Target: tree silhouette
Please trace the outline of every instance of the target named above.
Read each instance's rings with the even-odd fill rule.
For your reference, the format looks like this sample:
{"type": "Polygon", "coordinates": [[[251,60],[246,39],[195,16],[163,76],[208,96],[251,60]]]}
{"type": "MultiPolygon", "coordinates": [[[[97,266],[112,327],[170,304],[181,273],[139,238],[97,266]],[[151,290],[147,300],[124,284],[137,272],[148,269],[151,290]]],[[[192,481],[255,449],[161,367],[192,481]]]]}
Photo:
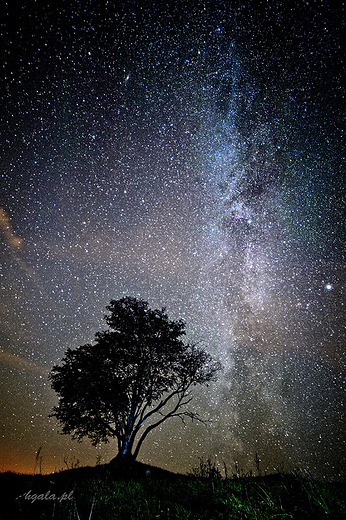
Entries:
{"type": "Polygon", "coordinates": [[[62,426],[62,434],[72,434],[73,438],[81,441],[84,436],[89,437],[94,445],[116,437],[118,444],[118,457],[135,459],[148,433],[171,417],[179,417],[183,422],[186,417],[203,421],[198,414],[185,408],[192,400],[191,390],[196,385],[206,384],[215,379],[220,367],[219,362],[214,362],[209,354],[193,345],[183,343],[181,337],[186,334],[183,320],[170,321],[164,310],[150,310],[147,302],[129,296],[118,300],[112,300],[106,308],[111,314],[104,316],[109,330],[96,333],[94,344],[87,344],[74,350],[68,349],[62,361],[62,366],[54,366],[49,376],[52,387],[60,396],[59,403],[53,410],[52,416],[56,417],[62,426]]]}

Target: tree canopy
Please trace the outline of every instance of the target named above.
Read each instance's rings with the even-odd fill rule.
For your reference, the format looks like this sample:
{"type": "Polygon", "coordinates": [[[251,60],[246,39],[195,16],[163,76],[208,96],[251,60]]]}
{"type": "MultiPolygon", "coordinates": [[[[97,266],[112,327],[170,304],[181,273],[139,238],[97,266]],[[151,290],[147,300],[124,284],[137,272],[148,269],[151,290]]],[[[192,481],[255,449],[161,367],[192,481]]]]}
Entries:
{"type": "Polygon", "coordinates": [[[79,441],[88,436],[94,445],[116,437],[118,444],[118,457],[136,458],[143,442],[149,432],[170,418],[179,417],[183,422],[186,417],[203,420],[188,407],[192,399],[191,389],[196,385],[204,385],[215,379],[221,367],[206,351],[193,345],[184,343],[181,338],[185,335],[185,324],[182,320],[170,321],[164,309],[150,310],[147,302],[130,297],[125,297],[119,300],[111,300],[106,309],[111,313],[104,316],[109,330],[96,333],[94,344],[86,344],[74,350],[68,349],[61,366],[55,365],[50,374],[51,386],[59,394],[59,403],[53,410],[53,414],[62,426],[62,433],[71,435],[79,441]]]}

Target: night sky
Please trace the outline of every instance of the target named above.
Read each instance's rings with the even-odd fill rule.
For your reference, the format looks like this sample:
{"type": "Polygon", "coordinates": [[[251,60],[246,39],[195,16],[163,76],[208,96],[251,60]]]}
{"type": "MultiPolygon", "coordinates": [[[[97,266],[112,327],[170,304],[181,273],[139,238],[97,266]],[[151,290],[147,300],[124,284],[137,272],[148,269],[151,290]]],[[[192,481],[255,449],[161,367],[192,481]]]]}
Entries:
{"type": "Polygon", "coordinates": [[[254,457],[257,452],[262,473],[297,468],[321,478],[340,478],[345,472],[345,294],[345,121],[345,4],[328,0],[286,2],[164,1],[61,1],[56,8],[43,1],[9,2],[1,12],[1,170],[0,227],[1,289],[1,401],[0,470],[34,472],[36,450],[41,447],[43,473],[66,468],[63,458],[78,459],[81,465],[95,465],[98,456],[104,464],[116,455],[116,441],[96,448],[58,434],[56,420],[48,417],[58,400],[47,379],[52,366],[60,362],[66,350],[93,341],[95,332],[108,328],[103,318],[109,301],[128,295],[146,300],[153,309],[165,307],[170,319],[185,319],[189,341],[198,342],[225,366],[217,383],[195,391],[195,407],[210,423],[206,426],[172,419],[148,436],[138,460],[183,473],[198,465],[198,457],[209,457],[233,471],[235,462],[245,471],[256,470],[254,457]]]}

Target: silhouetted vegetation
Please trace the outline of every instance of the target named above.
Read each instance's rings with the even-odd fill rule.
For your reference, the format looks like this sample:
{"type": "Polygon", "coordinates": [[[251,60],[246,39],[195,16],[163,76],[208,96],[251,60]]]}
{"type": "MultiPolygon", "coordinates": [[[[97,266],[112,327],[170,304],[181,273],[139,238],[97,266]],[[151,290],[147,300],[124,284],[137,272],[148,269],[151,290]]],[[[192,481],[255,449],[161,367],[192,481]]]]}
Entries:
{"type": "Polygon", "coordinates": [[[116,438],[118,445],[118,457],[135,459],[143,442],[149,433],[168,419],[178,417],[184,422],[186,417],[203,421],[197,413],[187,407],[193,398],[191,392],[194,386],[207,384],[214,379],[221,367],[204,350],[183,342],[180,338],[185,335],[185,325],[182,320],[170,321],[164,310],[150,310],[146,301],[128,297],[118,300],[112,300],[107,308],[110,313],[104,317],[110,329],[95,334],[95,345],[86,344],[75,350],[67,349],[62,366],[54,366],[50,376],[52,387],[59,395],[60,399],[52,415],[56,417],[62,426],[62,433],[69,434],[79,440],[86,436],[96,445],[101,442],[108,442],[110,438],[116,438]]]}
{"type": "Polygon", "coordinates": [[[36,520],[45,519],[64,520],[69,519],[92,520],[152,520],[156,519],[179,520],[229,520],[233,519],[250,520],[292,519],[299,520],[346,519],[345,484],[322,482],[307,478],[298,473],[269,475],[264,477],[222,478],[210,461],[202,461],[204,476],[180,475],[134,461],[129,466],[118,460],[113,464],[93,467],[77,468],[49,475],[19,475],[11,473],[0,474],[0,484],[5,498],[2,502],[1,515],[2,520],[36,520]],[[53,493],[58,499],[48,500],[53,493]]]}

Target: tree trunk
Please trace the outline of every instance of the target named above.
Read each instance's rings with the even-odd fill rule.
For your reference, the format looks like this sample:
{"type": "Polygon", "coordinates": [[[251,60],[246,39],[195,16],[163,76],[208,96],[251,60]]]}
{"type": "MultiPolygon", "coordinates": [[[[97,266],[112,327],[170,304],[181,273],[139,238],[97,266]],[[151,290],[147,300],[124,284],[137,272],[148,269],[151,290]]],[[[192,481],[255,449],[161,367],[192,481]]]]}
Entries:
{"type": "Polygon", "coordinates": [[[119,443],[118,441],[118,454],[111,460],[109,464],[123,465],[125,464],[127,465],[132,463],[135,459],[136,458],[132,452],[133,446],[133,442],[127,442],[125,447],[125,443],[124,441],[120,441],[119,443]]]}
{"type": "Polygon", "coordinates": [[[125,475],[131,475],[132,470],[134,465],[135,465],[136,461],[134,457],[131,453],[123,453],[119,452],[109,463],[109,466],[112,472],[116,474],[125,475]]]}

